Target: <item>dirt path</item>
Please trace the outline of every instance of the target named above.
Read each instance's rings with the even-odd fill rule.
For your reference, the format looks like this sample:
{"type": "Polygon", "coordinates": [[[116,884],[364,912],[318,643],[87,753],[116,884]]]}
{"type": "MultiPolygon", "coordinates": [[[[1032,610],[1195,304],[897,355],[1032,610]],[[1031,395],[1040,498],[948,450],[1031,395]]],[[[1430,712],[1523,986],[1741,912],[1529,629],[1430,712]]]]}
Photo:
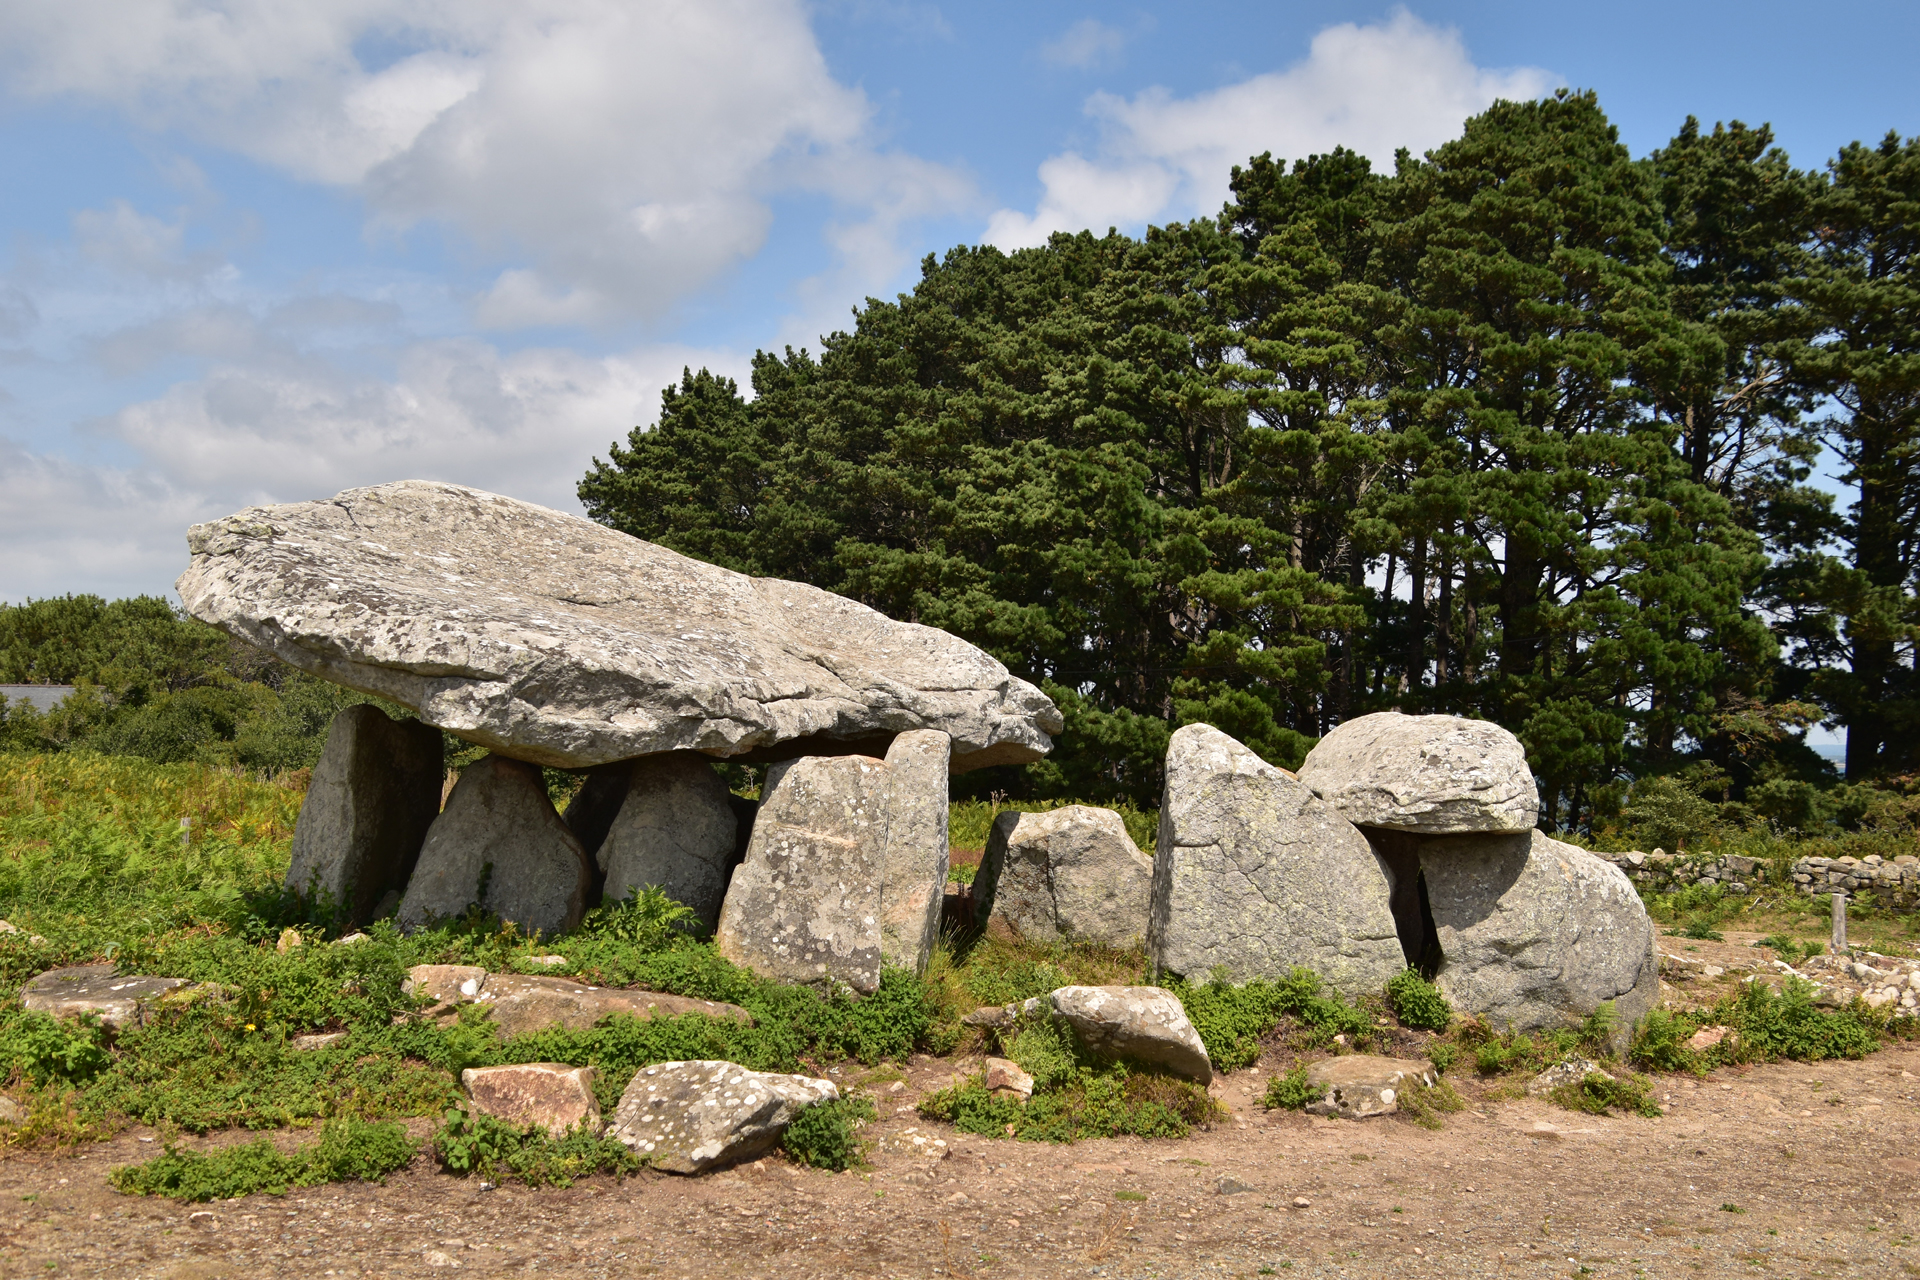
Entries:
{"type": "Polygon", "coordinates": [[[1058,1147],[964,1136],[911,1114],[910,1100],[947,1079],[953,1064],[923,1059],[896,1092],[877,1085],[883,1111],[871,1170],[830,1176],[770,1158],[722,1175],[691,1179],[652,1175],[539,1191],[442,1176],[420,1161],[384,1186],[346,1185],[198,1207],[118,1196],[105,1184],[108,1168],[155,1152],[138,1131],[75,1155],[17,1155],[0,1163],[0,1275],[231,1278],[424,1275],[884,1277],[1379,1275],[1920,1276],[1920,1049],[1894,1048],[1857,1063],[1786,1064],[1659,1083],[1673,1099],[1665,1119],[1583,1117],[1535,1100],[1502,1100],[1464,1089],[1475,1105],[1433,1133],[1394,1117],[1356,1123],[1263,1112],[1253,1101],[1266,1072],[1238,1072],[1217,1088],[1233,1119],[1185,1142],[1103,1141],[1058,1147]]]}

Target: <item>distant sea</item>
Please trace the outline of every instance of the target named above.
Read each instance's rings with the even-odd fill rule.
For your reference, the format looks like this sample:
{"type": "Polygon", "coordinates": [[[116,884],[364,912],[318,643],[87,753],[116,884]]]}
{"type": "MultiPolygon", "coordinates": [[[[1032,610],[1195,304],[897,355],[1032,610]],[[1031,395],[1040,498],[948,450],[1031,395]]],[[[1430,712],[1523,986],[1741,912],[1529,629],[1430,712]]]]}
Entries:
{"type": "Polygon", "coordinates": [[[1846,768],[1844,763],[1846,748],[1844,743],[1830,743],[1828,744],[1815,744],[1810,747],[1818,755],[1832,763],[1838,771],[1844,774],[1846,768]]]}

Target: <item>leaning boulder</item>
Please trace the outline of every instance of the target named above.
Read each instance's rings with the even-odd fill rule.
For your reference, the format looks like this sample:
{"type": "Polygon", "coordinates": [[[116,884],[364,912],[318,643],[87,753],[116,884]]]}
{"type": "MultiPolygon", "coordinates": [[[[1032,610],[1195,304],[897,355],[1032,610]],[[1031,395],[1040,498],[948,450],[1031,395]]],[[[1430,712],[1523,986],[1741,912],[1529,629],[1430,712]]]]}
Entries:
{"type": "Polygon", "coordinates": [[[1136,946],[1146,932],[1154,863],[1134,845],[1120,816],[1111,810],[1075,805],[1040,813],[1007,812],[996,817],[974,886],[975,909],[984,928],[1000,927],[1018,938],[1040,942],[1085,941],[1118,947],[1136,946]]]}
{"type": "Polygon", "coordinates": [[[609,1015],[622,1014],[645,1020],[676,1017],[691,1013],[752,1025],[751,1014],[736,1005],[646,991],[596,987],[557,977],[486,972],[477,966],[423,965],[411,968],[403,992],[433,1001],[423,1012],[428,1017],[451,1018],[463,1004],[478,1004],[490,1010],[490,1020],[504,1039],[550,1029],[585,1031],[609,1015]]]}
{"type": "Polygon", "coordinates": [[[918,971],[924,968],[938,938],[948,867],[950,741],[946,733],[918,729],[900,734],[887,749],[886,850],[883,869],[880,923],[882,963],[918,971]]]}
{"type": "Polygon", "coordinates": [[[691,752],[635,760],[628,769],[624,799],[598,851],[598,860],[605,873],[604,899],[618,902],[647,887],[658,887],[670,898],[691,908],[709,932],[716,926],[728,882],[735,845],[736,821],[725,782],[706,759],[691,752]]]}
{"type": "Polygon", "coordinates": [[[833,1082],[809,1077],[756,1072],[726,1061],[665,1062],[639,1069],[622,1096],[609,1132],[660,1171],[693,1174],[760,1155],[773,1146],[804,1108],[840,1096],[833,1082]]]}
{"type": "Polygon", "coordinates": [[[539,767],[493,754],[464,770],[441,815],[434,821],[399,908],[398,922],[404,930],[426,926],[436,919],[458,916],[474,903],[527,930],[555,933],[575,927],[582,917],[592,880],[586,855],[549,800],[539,767]]]}
{"type": "Polygon", "coordinates": [[[403,480],[311,502],[257,507],[188,530],[191,564],[176,585],[187,611],[322,678],[408,705],[425,721],[502,754],[566,769],[679,750],[750,759],[880,749],[903,729],[937,729],[952,736],[954,770],[1034,761],[1047,753],[1064,722],[1053,702],[984,651],[936,628],[894,621],[864,605],[804,584],[753,578],[687,557],[578,517],[459,485],[403,480]]]}
{"type": "Polygon", "coordinates": [[[581,1125],[598,1132],[602,1113],[592,1086],[596,1075],[594,1067],[542,1062],[463,1069],[460,1078],[474,1110],[520,1128],[540,1127],[555,1139],[581,1125]]]}
{"type": "Polygon", "coordinates": [[[1205,1085],[1213,1078],[1207,1050],[1177,997],[1162,988],[1121,986],[1071,986],[1053,990],[1049,999],[1054,1014],[1071,1024],[1085,1049],[1099,1057],[1128,1059],[1156,1066],[1205,1085]]]}
{"type": "Polygon", "coordinates": [[[43,972],[28,982],[19,993],[22,1004],[28,1010],[68,1019],[92,1014],[106,1027],[118,1029],[142,1025],[152,1005],[170,992],[189,985],[185,979],[121,974],[111,963],[64,967],[43,972]]]}
{"type": "Polygon", "coordinates": [[[882,760],[862,756],[810,757],[771,766],[745,860],[735,872],[720,915],[715,941],[722,956],[764,975],[791,982],[839,981],[865,994],[878,988],[882,959],[880,920],[887,841],[886,814],[891,771],[882,760]]]}
{"type": "Polygon", "coordinates": [[[1390,905],[1388,875],[1362,834],[1301,783],[1211,725],[1188,725],[1175,732],[1169,746],[1149,917],[1148,948],[1154,967],[1203,981],[1219,969],[1231,982],[1284,977],[1294,966],[1306,966],[1344,995],[1375,991],[1405,964],[1390,905]]]}
{"type": "Polygon", "coordinates": [[[286,887],[309,902],[330,901],[341,916],[355,925],[371,922],[384,895],[405,890],[429,829],[439,812],[443,775],[442,736],[438,730],[417,720],[394,721],[372,704],[344,707],[333,719],[294,828],[286,887]]]}
{"type": "Polygon", "coordinates": [[[1535,832],[1501,836],[1461,836],[1432,840],[1421,848],[1421,862],[1443,962],[1435,980],[1456,1009],[1486,1018],[1497,1029],[1531,1030],[1577,1024],[1607,1001],[1615,1003],[1615,1040],[1623,1045],[1634,1024],[1656,1005],[1659,983],[1653,927],[1643,902],[1623,872],[1598,857],[1535,832]]]}
{"type": "Polygon", "coordinates": [[[1489,722],[1444,715],[1407,715],[1396,712],[1380,712],[1345,721],[1321,739],[1305,759],[1298,778],[1351,823],[1428,834],[1526,831],[1533,827],[1538,817],[1538,791],[1519,740],[1506,730],[1489,722]]]}

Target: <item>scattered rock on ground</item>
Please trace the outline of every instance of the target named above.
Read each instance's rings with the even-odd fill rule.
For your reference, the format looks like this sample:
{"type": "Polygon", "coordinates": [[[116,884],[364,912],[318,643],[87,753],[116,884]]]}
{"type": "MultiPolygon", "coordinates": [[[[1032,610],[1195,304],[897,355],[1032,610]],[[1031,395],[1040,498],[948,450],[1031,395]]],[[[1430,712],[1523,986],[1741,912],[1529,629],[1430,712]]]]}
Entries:
{"type": "Polygon", "coordinates": [[[901,733],[888,748],[884,760],[890,771],[886,804],[886,849],[882,877],[880,926],[882,963],[922,971],[939,937],[940,917],[948,871],[949,778],[952,746],[946,734],[928,729],[901,733]]]}
{"type": "Polygon", "coordinates": [[[1443,715],[1407,715],[1397,712],[1381,712],[1347,720],[1325,735],[1307,756],[1298,776],[1349,822],[1429,834],[1476,832],[1522,832],[1533,828],[1538,816],[1538,792],[1521,744],[1512,733],[1490,722],[1443,715]]]}
{"type": "Polygon", "coordinates": [[[395,722],[376,706],[356,703],[335,714],[298,816],[285,885],[308,902],[330,903],[352,924],[370,923],[387,891],[404,891],[428,832],[439,811],[443,773],[442,734],[430,725],[411,719],[395,722]]]}
{"type": "Polygon", "coordinates": [[[552,1137],[559,1137],[582,1123],[597,1133],[602,1114],[593,1087],[596,1073],[594,1067],[542,1062],[464,1069],[460,1079],[475,1110],[521,1128],[539,1125],[552,1137]]]}
{"type": "Polygon", "coordinates": [[[1697,1030],[1688,1040],[1688,1047],[1695,1052],[1703,1052],[1716,1046],[1733,1034],[1732,1029],[1725,1026],[1715,1025],[1697,1030]]]}
{"type": "Polygon", "coordinates": [[[1119,814],[1107,809],[1076,805],[1040,813],[1005,812],[995,819],[974,888],[976,911],[988,929],[998,925],[1019,938],[1037,942],[1084,941],[1119,947],[1137,946],[1146,932],[1154,863],[1134,845],[1119,814]]]}
{"type": "Polygon", "coordinates": [[[709,932],[717,923],[731,868],[737,827],[725,782],[702,755],[685,752],[636,760],[628,767],[626,795],[597,853],[599,866],[605,870],[604,900],[617,902],[648,886],[658,886],[668,897],[691,908],[709,932]]]}
{"type": "Polygon", "coordinates": [[[1227,1195],[1248,1193],[1256,1190],[1251,1184],[1231,1175],[1223,1175],[1216,1180],[1215,1188],[1216,1194],[1227,1195]]]}
{"type": "Polygon", "coordinates": [[[287,1043],[289,1048],[298,1051],[313,1051],[328,1048],[343,1043],[347,1038],[348,1032],[338,1032],[301,1034],[290,1038],[287,1043]]]}
{"type": "Polygon", "coordinates": [[[864,756],[805,757],[770,766],[745,862],[735,872],[720,915],[715,943],[723,957],[770,977],[792,982],[841,981],[862,994],[877,989],[881,966],[880,910],[887,834],[886,809],[891,771],[882,760],[864,756]]]}
{"type": "Polygon", "coordinates": [[[1564,1060],[1549,1067],[1537,1075],[1526,1087],[1526,1092],[1531,1095],[1539,1095],[1549,1093],[1565,1084],[1577,1084],[1589,1075],[1598,1075],[1610,1081],[1615,1078],[1600,1068],[1599,1064],[1588,1058],[1577,1057],[1564,1060]]]}
{"type": "Polygon", "coordinates": [[[10,1098],[0,1095],[0,1124],[17,1125],[25,1119],[25,1110],[17,1103],[10,1098]]]}
{"type": "Polygon", "coordinates": [[[539,766],[491,754],[462,772],[444,810],[433,823],[399,909],[399,925],[405,929],[421,928],[436,919],[460,916],[473,902],[530,932],[557,933],[575,927],[582,917],[592,879],[585,852],[551,805],[539,766]]]}
{"type": "Polygon", "coordinates": [[[804,1107],[839,1097],[837,1087],[830,1081],[802,1076],[754,1072],[731,1062],[717,1061],[666,1062],[639,1069],[623,1094],[608,1132],[664,1172],[699,1173],[718,1166],[752,1158],[771,1148],[804,1107]]]}
{"type": "Polygon", "coordinates": [[[990,1057],[985,1060],[983,1076],[984,1087],[992,1093],[1018,1097],[1023,1100],[1031,1098],[1034,1088],[1034,1082],[1030,1074],[1011,1060],[997,1057],[990,1057]]]}
{"type": "Polygon", "coordinates": [[[1485,1017],[1492,1026],[1526,1031],[1579,1023],[1606,1001],[1614,1002],[1615,1051],[1623,1049],[1632,1028],[1657,1002],[1659,980],[1652,923],[1637,892],[1618,867],[1536,831],[1522,834],[1460,836],[1435,839],[1423,847],[1421,857],[1431,910],[1444,960],[1435,980],[1456,1010],[1485,1017]]]}
{"type": "Polygon", "coordinates": [[[192,564],[175,584],[188,611],[320,677],[406,704],[428,722],[495,751],[547,765],[573,769],[680,749],[733,757],[804,740],[818,750],[877,749],[901,729],[929,728],[953,735],[955,769],[1028,762],[1046,754],[1063,720],[1050,699],[977,647],[931,627],[898,622],[855,602],[800,583],[750,577],[704,563],[575,516],[458,485],[403,480],[308,502],[257,507],[188,530],[192,564]]]}
{"type": "Polygon", "coordinates": [[[39,974],[21,989],[20,998],[25,1009],[64,1018],[95,1014],[103,1025],[117,1029],[141,1025],[151,1004],[169,993],[189,985],[185,979],[121,974],[113,963],[56,968],[39,974]]]}
{"type": "Polygon", "coordinates": [[[1366,1054],[1355,1054],[1323,1059],[1308,1066],[1308,1080],[1322,1095],[1305,1109],[1311,1114],[1356,1119],[1387,1114],[1398,1110],[1398,1098],[1407,1087],[1431,1086],[1436,1078],[1431,1064],[1366,1054]]]}
{"type": "Polygon", "coordinates": [[[481,1003],[491,1010],[490,1020],[505,1038],[551,1028],[586,1031],[603,1017],[623,1013],[645,1020],[695,1013],[752,1025],[751,1014],[736,1005],[646,991],[594,987],[561,977],[488,972],[475,966],[422,965],[411,968],[404,989],[408,994],[428,996],[436,1002],[426,1010],[426,1016],[447,1017],[463,1003],[481,1003]]]}
{"type": "Polygon", "coordinates": [[[1212,1080],[1212,1070],[1206,1049],[1178,998],[1162,988],[1131,986],[1068,986],[1053,991],[1049,998],[1053,1012],[1070,1023],[1087,1049],[1100,1057],[1124,1058],[1160,1067],[1203,1084],[1212,1080]]]}
{"type": "Polygon", "coordinates": [[[1148,936],[1149,955],[1156,968],[1199,980],[1222,968],[1231,982],[1283,978],[1294,966],[1307,966],[1343,995],[1376,991],[1405,964],[1390,906],[1389,878],[1364,836],[1308,788],[1262,760],[1247,747],[1209,725],[1184,726],[1171,736],[1155,859],[1148,936]]]}

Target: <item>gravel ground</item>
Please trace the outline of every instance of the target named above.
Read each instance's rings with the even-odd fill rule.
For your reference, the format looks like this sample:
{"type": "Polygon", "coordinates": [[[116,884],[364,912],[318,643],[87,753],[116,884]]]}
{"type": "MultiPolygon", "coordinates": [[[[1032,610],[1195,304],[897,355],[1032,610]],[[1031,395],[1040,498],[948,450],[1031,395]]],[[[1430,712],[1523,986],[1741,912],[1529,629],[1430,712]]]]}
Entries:
{"type": "MultiPolygon", "coordinates": [[[[143,1130],[69,1154],[17,1153],[0,1162],[0,1276],[231,1278],[424,1275],[886,1277],[1378,1275],[1497,1276],[1919,1276],[1920,1050],[1895,1047],[1859,1062],[1779,1065],[1658,1081],[1671,1106],[1663,1119],[1589,1117],[1466,1083],[1471,1108],[1432,1133],[1395,1116],[1356,1123],[1261,1111],[1255,1101],[1267,1071],[1238,1072],[1215,1086],[1232,1119],[1184,1142],[1098,1141],[1060,1147],[963,1136],[911,1112],[912,1099],[949,1079],[954,1063],[918,1059],[901,1080],[872,1083],[881,1107],[869,1169],[836,1175],[797,1168],[774,1156],[714,1177],[593,1179],[564,1190],[494,1189],[434,1172],[424,1159],[383,1185],[354,1184],[198,1206],[118,1196],[106,1185],[107,1170],[158,1150],[143,1130]]],[[[211,1146],[252,1135],[224,1135],[194,1145],[211,1146]]]]}

